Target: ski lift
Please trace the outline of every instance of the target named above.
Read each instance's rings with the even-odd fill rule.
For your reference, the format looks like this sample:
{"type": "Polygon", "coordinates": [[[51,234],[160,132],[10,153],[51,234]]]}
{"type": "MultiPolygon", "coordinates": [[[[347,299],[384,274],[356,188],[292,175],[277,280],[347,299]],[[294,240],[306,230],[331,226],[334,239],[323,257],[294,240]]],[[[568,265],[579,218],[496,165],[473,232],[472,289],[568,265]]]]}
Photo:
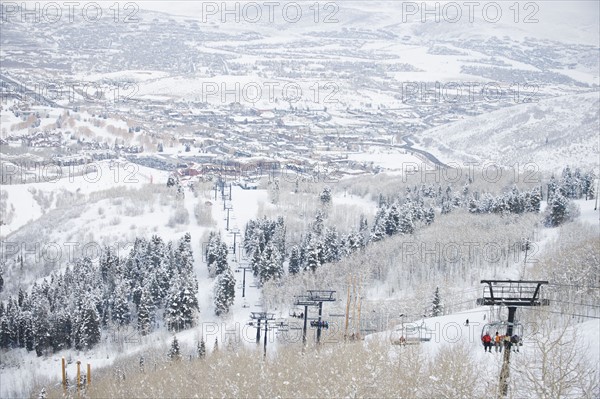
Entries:
{"type": "Polygon", "coordinates": [[[427,342],[431,340],[431,337],[429,331],[424,323],[420,325],[415,323],[407,323],[393,331],[390,336],[391,343],[395,345],[402,345],[419,344],[423,342],[427,342]]]}
{"type": "MultiPolygon", "coordinates": [[[[488,321],[482,328],[481,337],[488,334],[493,338],[497,331],[500,336],[506,335],[510,323],[507,321],[501,318],[502,305],[494,305],[490,307],[488,321]]],[[[519,322],[516,319],[513,324],[513,335],[516,335],[523,338],[523,325],[519,322]]]]}
{"type": "MultiPolygon", "coordinates": [[[[482,329],[481,333],[481,337],[488,334],[493,338],[497,331],[500,336],[506,335],[509,324],[511,324],[506,321],[494,321],[485,324],[482,329]]],[[[516,335],[523,338],[523,325],[519,322],[513,322],[513,335],[516,335]]]]}
{"type": "Polygon", "coordinates": [[[299,309],[290,309],[288,313],[290,317],[297,318],[304,318],[304,311],[299,309]]]}

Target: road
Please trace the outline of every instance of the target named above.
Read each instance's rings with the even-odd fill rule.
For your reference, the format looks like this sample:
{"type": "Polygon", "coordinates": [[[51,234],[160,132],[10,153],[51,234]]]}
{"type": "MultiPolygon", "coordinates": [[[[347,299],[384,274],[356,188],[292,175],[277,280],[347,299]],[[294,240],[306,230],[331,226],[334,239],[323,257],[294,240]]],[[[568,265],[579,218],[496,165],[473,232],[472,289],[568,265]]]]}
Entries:
{"type": "Polygon", "coordinates": [[[424,156],[433,163],[437,166],[445,168],[449,168],[449,166],[442,162],[436,157],[432,154],[426,151],[419,149],[413,147],[414,144],[411,139],[411,135],[406,135],[401,138],[406,144],[401,145],[398,147],[406,149],[410,151],[418,153],[424,156]]]}
{"type": "Polygon", "coordinates": [[[27,96],[44,105],[56,108],[61,108],[70,109],[67,107],[65,107],[51,100],[44,96],[39,92],[37,92],[14,80],[6,76],[7,75],[0,74],[0,85],[4,87],[14,87],[14,93],[19,93],[19,94],[27,96]]]}

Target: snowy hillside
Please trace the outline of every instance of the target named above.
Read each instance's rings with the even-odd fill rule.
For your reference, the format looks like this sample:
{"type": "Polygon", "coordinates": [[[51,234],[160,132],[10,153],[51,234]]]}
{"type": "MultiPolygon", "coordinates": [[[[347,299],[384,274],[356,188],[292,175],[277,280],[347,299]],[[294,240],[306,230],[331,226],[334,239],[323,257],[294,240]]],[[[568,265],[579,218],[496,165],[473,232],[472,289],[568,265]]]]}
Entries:
{"type": "Polygon", "coordinates": [[[0,398],[143,398],[184,397],[315,398],[600,398],[600,58],[599,1],[477,2],[340,1],[336,2],[209,2],[145,1],[109,3],[1,2],[0,15],[0,398]],[[499,338],[512,330],[512,337],[486,354],[481,339],[485,331],[499,338]]]}
{"type": "Polygon", "coordinates": [[[598,139],[600,99],[598,91],[593,93],[555,98],[515,106],[429,130],[414,136],[417,145],[437,155],[442,160],[458,162],[461,166],[473,161],[478,165],[490,162],[509,167],[531,163],[537,165],[538,169],[556,172],[562,164],[580,165],[586,168],[598,168],[598,161],[600,150],[598,139]]]}

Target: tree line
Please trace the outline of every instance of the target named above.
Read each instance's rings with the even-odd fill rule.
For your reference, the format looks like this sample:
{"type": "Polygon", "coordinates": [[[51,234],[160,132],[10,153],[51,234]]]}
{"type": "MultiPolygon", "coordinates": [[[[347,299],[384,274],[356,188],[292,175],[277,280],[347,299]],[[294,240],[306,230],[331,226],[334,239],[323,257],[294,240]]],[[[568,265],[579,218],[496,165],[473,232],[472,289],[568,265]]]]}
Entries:
{"type": "Polygon", "coordinates": [[[136,239],[130,253],[124,258],[119,258],[111,247],[105,247],[98,262],[94,263],[88,258],[77,259],[62,272],[54,273],[39,284],[34,283],[29,292],[20,290],[16,298],[10,296],[6,302],[0,302],[0,348],[25,348],[29,351],[35,350],[39,357],[46,351],[58,351],[69,348],[83,350],[91,348],[101,340],[102,329],[123,329],[131,326],[144,336],[163,324],[172,332],[195,326],[198,309],[198,284],[193,268],[193,256],[191,246],[191,237],[188,233],[175,243],[165,242],[157,235],[148,240],[141,238],[136,239]]]}

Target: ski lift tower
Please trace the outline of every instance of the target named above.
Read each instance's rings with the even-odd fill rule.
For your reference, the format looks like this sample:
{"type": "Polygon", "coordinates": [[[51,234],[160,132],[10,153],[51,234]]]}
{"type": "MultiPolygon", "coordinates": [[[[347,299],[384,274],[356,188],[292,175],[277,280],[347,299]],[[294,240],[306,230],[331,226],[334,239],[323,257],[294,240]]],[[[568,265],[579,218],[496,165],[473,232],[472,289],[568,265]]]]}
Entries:
{"type": "MultiPolygon", "coordinates": [[[[477,305],[488,306],[503,305],[508,307],[508,315],[507,336],[511,337],[513,334],[513,329],[517,307],[545,306],[549,306],[549,300],[541,298],[541,291],[542,285],[547,285],[549,281],[514,280],[481,280],[481,284],[485,284],[482,298],[477,299],[477,305]]],[[[499,381],[501,397],[506,397],[508,393],[509,367],[511,350],[507,348],[504,352],[503,363],[499,381]]]]}
{"type": "MultiPolygon", "coordinates": [[[[336,301],[334,295],[336,291],[328,290],[307,290],[308,296],[307,294],[308,300],[318,304],[318,312],[317,335],[316,340],[319,345],[321,336],[322,322],[321,318],[322,316],[322,312],[323,302],[332,302],[336,301]]],[[[305,326],[306,324],[306,314],[305,316],[305,326]]]]}
{"type": "Polygon", "coordinates": [[[268,321],[274,321],[274,313],[260,312],[251,312],[250,318],[258,323],[256,325],[257,332],[256,339],[256,344],[260,344],[261,325],[261,321],[264,320],[264,357],[266,357],[267,340],[268,330],[268,321]]]}
{"type": "Polygon", "coordinates": [[[306,346],[307,321],[308,313],[308,306],[319,306],[316,302],[311,300],[305,295],[296,297],[295,306],[304,306],[303,319],[303,332],[302,334],[303,346],[306,346]]]}

